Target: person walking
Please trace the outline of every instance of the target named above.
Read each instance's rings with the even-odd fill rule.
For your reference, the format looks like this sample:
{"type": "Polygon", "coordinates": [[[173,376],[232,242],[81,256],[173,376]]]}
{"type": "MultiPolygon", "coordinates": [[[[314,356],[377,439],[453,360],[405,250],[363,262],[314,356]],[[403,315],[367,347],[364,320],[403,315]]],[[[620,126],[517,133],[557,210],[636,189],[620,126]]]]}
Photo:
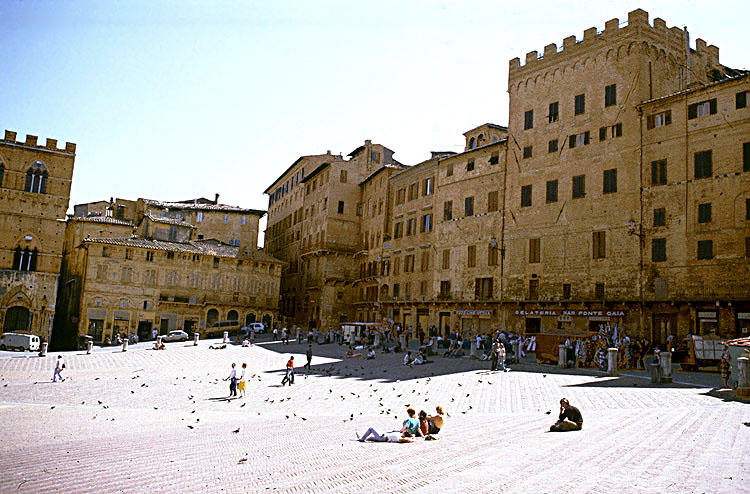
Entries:
{"type": "Polygon", "coordinates": [[[506,355],[505,345],[504,345],[503,341],[500,341],[498,346],[497,357],[498,362],[501,369],[505,372],[507,372],[507,369],[505,365],[506,355]]]}
{"type": "Polygon", "coordinates": [[[313,354],[312,350],[312,346],[311,343],[308,347],[306,354],[307,360],[307,362],[305,366],[307,370],[308,374],[311,370],[311,362],[313,354]]]}
{"type": "Polygon", "coordinates": [[[500,343],[496,338],[492,344],[491,355],[491,371],[496,371],[497,369],[499,354],[499,349],[500,343]]]}
{"type": "Polygon", "coordinates": [[[58,355],[58,359],[57,359],[52,381],[57,383],[57,381],[58,376],[62,382],[66,379],[62,377],[61,373],[64,368],[65,370],[65,364],[63,360],[62,355],[58,355]]]}
{"type": "Polygon", "coordinates": [[[731,374],[731,366],[728,353],[726,351],[722,356],[718,366],[722,380],[723,380],[724,388],[729,388],[728,381],[731,374]]]}
{"type": "Polygon", "coordinates": [[[283,387],[285,385],[288,383],[290,385],[294,384],[294,358],[295,357],[291,356],[286,365],[286,373],[281,383],[283,387]]]}
{"type": "Polygon", "coordinates": [[[234,363],[231,364],[231,369],[230,373],[228,377],[224,379],[225,381],[230,380],[230,390],[229,399],[233,396],[237,397],[237,391],[236,364],[234,363]]]}
{"type": "Polygon", "coordinates": [[[242,364],[241,374],[239,378],[237,383],[237,387],[240,393],[240,397],[245,397],[245,392],[246,386],[245,375],[247,366],[246,362],[242,364]]]}

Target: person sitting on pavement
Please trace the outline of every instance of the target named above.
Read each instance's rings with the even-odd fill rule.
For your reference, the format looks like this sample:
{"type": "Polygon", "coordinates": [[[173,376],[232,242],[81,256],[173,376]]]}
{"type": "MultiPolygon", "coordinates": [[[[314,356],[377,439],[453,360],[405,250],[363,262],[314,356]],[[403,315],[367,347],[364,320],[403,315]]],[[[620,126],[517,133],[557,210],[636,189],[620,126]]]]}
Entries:
{"type": "Polygon", "coordinates": [[[427,417],[428,425],[428,434],[433,435],[439,433],[444,424],[443,414],[444,414],[443,410],[441,406],[436,406],[436,415],[430,416],[427,417]]]}
{"type": "MultiPolygon", "coordinates": [[[[226,344],[221,344],[223,345],[209,345],[208,349],[224,349],[226,348],[226,344]]],[[[162,345],[163,347],[163,344],[162,345]]]]}
{"type": "Polygon", "coordinates": [[[575,407],[569,404],[569,401],[565,398],[560,399],[560,412],[558,421],[550,427],[550,432],[562,432],[580,430],[582,429],[582,416],[579,410],[575,407]]]}
{"type": "Polygon", "coordinates": [[[382,434],[380,434],[371,427],[361,437],[357,434],[358,441],[361,442],[369,441],[374,442],[382,442],[405,443],[413,443],[414,439],[405,437],[400,433],[395,431],[382,434]]]}
{"type": "Polygon", "coordinates": [[[427,418],[427,413],[423,410],[421,410],[418,415],[419,425],[419,435],[422,437],[426,437],[429,432],[429,424],[427,418]]]}
{"type": "Polygon", "coordinates": [[[465,355],[463,348],[463,342],[460,336],[457,340],[456,345],[453,352],[451,356],[456,358],[461,357],[465,355]]]}
{"type": "Polygon", "coordinates": [[[417,436],[419,432],[419,420],[415,417],[416,411],[412,408],[407,409],[408,418],[403,423],[403,427],[399,432],[406,437],[417,436]]]}
{"type": "Polygon", "coordinates": [[[350,358],[355,357],[361,357],[363,353],[359,352],[354,353],[354,348],[351,346],[350,346],[346,353],[346,357],[350,358]]]}
{"type": "Polygon", "coordinates": [[[242,343],[242,347],[249,347],[250,345],[249,339],[245,338],[242,343]]]}
{"type": "Polygon", "coordinates": [[[412,363],[411,351],[407,351],[407,352],[404,357],[403,361],[403,365],[406,365],[411,367],[412,363]]]}
{"type": "Polygon", "coordinates": [[[374,349],[375,348],[371,348],[368,353],[366,357],[367,360],[376,358],[376,353],[374,349]]]}

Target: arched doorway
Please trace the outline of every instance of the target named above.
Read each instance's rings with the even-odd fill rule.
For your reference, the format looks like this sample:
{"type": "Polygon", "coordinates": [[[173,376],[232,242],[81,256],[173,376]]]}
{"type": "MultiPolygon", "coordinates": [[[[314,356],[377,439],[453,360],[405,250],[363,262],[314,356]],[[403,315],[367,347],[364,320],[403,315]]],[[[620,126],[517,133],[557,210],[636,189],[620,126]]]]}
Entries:
{"type": "Polygon", "coordinates": [[[265,314],[262,319],[262,322],[267,330],[269,330],[271,327],[272,319],[270,314],[265,314]]]}
{"type": "Polygon", "coordinates": [[[4,332],[11,332],[28,331],[30,328],[30,321],[31,319],[29,310],[27,308],[19,306],[9,307],[6,313],[4,327],[4,332]]]}
{"type": "Polygon", "coordinates": [[[227,320],[233,322],[231,323],[236,324],[239,319],[238,311],[234,310],[230,310],[227,314],[227,320]]]}
{"type": "Polygon", "coordinates": [[[248,313],[246,316],[246,325],[249,325],[255,322],[256,320],[256,315],[253,313],[248,313]]]}
{"type": "Polygon", "coordinates": [[[211,327],[218,321],[219,313],[217,309],[211,308],[207,313],[206,323],[206,327],[211,327]]]}

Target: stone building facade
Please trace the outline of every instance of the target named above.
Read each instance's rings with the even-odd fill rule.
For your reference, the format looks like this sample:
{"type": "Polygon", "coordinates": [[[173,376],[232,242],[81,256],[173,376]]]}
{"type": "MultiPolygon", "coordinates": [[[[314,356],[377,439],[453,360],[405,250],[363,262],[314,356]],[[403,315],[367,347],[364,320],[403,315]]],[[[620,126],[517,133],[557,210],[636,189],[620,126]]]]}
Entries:
{"type": "Polygon", "coordinates": [[[65,231],[64,253],[55,327],[56,338],[65,347],[74,347],[79,334],[88,334],[98,342],[117,333],[137,334],[142,338],[150,337],[155,328],[162,334],[175,329],[207,333],[220,324],[238,326],[257,321],[272,326],[277,322],[281,267],[283,263],[259,250],[251,241],[257,241],[258,220],[265,212],[236,207],[202,199],[174,203],[142,199],[127,202],[110,200],[101,216],[99,203],[89,203],[86,208],[76,207],[76,212],[88,215],[69,217],[65,231]],[[118,204],[134,205],[133,215],[135,222],[115,217],[118,204]]]}
{"type": "Polygon", "coordinates": [[[58,278],[60,271],[65,224],[63,220],[68,207],[76,148],[73,142],[58,148],[57,140],[48,138],[44,145],[39,144],[37,136],[27,135],[24,141],[18,141],[16,132],[6,130],[0,142],[0,327],[5,332],[17,331],[28,332],[49,338],[54,317],[58,278]]]}
{"type": "MultiPolygon", "coordinates": [[[[359,189],[362,216],[347,227],[358,239],[358,273],[341,283],[351,288],[354,312],[341,310],[348,320],[392,320],[404,327],[483,331],[499,327],[522,332],[590,330],[604,323],[622,325],[661,344],[667,335],[714,334],[724,337],[747,336],[750,325],[750,252],[749,117],[747,108],[748,73],[720,65],[718,48],[698,38],[691,48],[688,33],[657,18],[650,24],[646,11],[630,11],[627,21],[607,20],[603,30],[587,29],[582,38],[567,37],[560,48],[553,44],[527,54],[523,66],[518,58],[510,60],[508,87],[510,98],[508,128],[488,123],[464,133],[465,151],[440,154],[407,170],[388,173],[387,189],[375,192],[367,179],[359,189]],[[371,215],[376,196],[385,197],[383,217],[371,215]],[[422,195],[426,178],[432,177],[430,195],[422,195]],[[428,232],[422,222],[427,214],[432,222],[428,232]]],[[[286,235],[285,227],[279,225],[274,237],[286,235]]]]}
{"type": "Polygon", "coordinates": [[[362,204],[360,183],[382,166],[400,166],[393,158],[393,151],[368,140],[348,155],[348,159],[330,153],[300,157],[264,192],[269,195],[269,212],[265,245],[269,254],[287,262],[287,267],[282,277],[282,290],[281,311],[285,323],[321,328],[332,328],[342,321],[355,319],[353,283],[357,281],[358,264],[357,257],[362,250],[361,223],[362,204]]]}

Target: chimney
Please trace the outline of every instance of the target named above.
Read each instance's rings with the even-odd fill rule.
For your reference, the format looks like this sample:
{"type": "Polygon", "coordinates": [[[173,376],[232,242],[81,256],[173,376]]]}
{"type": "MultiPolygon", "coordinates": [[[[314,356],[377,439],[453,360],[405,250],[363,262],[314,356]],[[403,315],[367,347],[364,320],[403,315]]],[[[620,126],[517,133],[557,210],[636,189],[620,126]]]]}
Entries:
{"type": "Polygon", "coordinates": [[[220,193],[216,193],[215,196],[214,205],[218,204],[219,194],[220,193]]]}

